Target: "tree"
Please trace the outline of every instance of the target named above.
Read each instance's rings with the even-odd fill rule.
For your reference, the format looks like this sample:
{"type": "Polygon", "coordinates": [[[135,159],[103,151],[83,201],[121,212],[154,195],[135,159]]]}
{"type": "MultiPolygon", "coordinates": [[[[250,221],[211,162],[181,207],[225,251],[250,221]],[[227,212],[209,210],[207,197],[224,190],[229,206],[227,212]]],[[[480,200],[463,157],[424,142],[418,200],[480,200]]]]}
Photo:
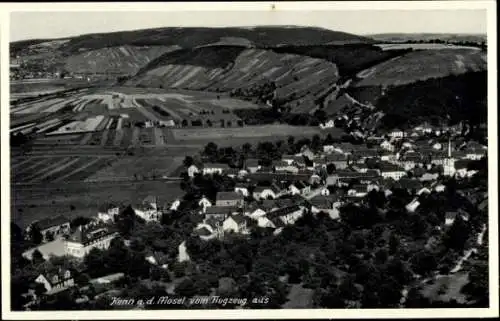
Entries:
{"type": "Polygon", "coordinates": [[[215,143],[211,142],[209,142],[205,147],[203,152],[204,154],[205,155],[209,157],[216,157],[218,153],[218,147],[215,143]]]}
{"type": "Polygon", "coordinates": [[[45,260],[41,252],[37,249],[32,253],[32,261],[36,263],[40,263],[45,261],[45,260]]]}
{"type": "Polygon", "coordinates": [[[184,168],[185,167],[187,168],[194,164],[194,160],[192,156],[186,156],[183,161],[184,168]]]}
{"type": "Polygon", "coordinates": [[[71,228],[74,229],[78,227],[79,226],[84,226],[91,222],[91,219],[86,217],[79,216],[71,220],[70,225],[71,228]]]}
{"type": "Polygon", "coordinates": [[[32,224],[29,231],[29,237],[32,242],[37,245],[41,243],[43,240],[43,236],[40,229],[37,224],[32,224]]]}
{"type": "Polygon", "coordinates": [[[182,127],[187,127],[188,125],[188,121],[185,119],[183,119],[181,125],[182,123],[182,127]]]}
{"type": "Polygon", "coordinates": [[[331,175],[335,172],[336,168],[334,164],[333,163],[329,163],[326,168],[328,176],[329,175],[331,175]]]}

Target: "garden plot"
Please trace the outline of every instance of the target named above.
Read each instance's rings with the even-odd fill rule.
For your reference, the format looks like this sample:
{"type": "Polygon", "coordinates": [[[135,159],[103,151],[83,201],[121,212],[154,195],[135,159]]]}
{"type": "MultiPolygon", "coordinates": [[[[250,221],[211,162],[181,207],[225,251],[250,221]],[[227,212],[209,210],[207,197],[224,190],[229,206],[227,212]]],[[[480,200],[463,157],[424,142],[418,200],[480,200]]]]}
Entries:
{"type": "Polygon", "coordinates": [[[160,178],[164,176],[168,176],[178,168],[182,163],[182,157],[143,156],[145,157],[127,157],[119,159],[110,166],[100,170],[88,178],[86,181],[97,181],[130,180],[155,177],[160,178]]]}
{"type": "Polygon", "coordinates": [[[73,158],[66,160],[64,163],[60,164],[56,167],[52,167],[52,165],[50,171],[45,171],[42,175],[34,177],[28,182],[30,183],[43,182],[48,182],[58,177],[61,173],[62,171],[64,174],[65,169],[68,168],[79,161],[79,157],[73,157],[73,158]]]}
{"type": "Polygon", "coordinates": [[[66,99],[58,98],[54,99],[53,99],[46,101],[41,101],[27,104],[12,108],[11,109],[11,113],[18,114],[33,113],[37,113],[45,111],[47,109],[52,106],[57,105],[61,103],[66,103],[67,101],[66,99]]]}
{"type": "Polygon", "coordinates": [[[102,130],[103,125],[101,124],[106,122],[106,117],[102,115],[99,115],[94,117],[90,117],[83,121],[75,121],[68,124],[51,133],[48,133],[48,135],[65,134],[72,133],[87,132],[91,131],[102,130]]]}
{"type": "Polygon", "coordinates": [[[47,159],[40,161],[39,166],[34,166],[23,172],[19,174],[19,176],[16,175],[15,182],[30,182],[38,177],[43,175],[48,172],[58,168],[72,159],[72,157],[48,157],[47,159]]]}

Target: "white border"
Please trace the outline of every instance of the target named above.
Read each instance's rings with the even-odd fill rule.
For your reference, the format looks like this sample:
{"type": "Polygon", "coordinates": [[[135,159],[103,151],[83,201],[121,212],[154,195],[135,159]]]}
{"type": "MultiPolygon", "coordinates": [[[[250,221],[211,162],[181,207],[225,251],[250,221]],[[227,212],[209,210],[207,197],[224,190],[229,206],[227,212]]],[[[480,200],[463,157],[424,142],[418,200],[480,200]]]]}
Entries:
{"type": "Polygon", "coordinates": [[[2,221],[2,318],[11,319],[120,319],[120,320],[141,318],[150,319],[203,319],[294,318],[358,318],[362,317],[387,318],[435,318],[493,317],[499,315],[498,304],[498,204],[497,168],[498,163],[497,146],[497,86],[496,10],[495,1],[401,1],[365,2],[344,1],[340,2],[274,2],[275,10],[377,10],[470,9],[487,9],[488,40],[488,81],[489,189],[489,217],[490,309],[396,309],[330,310],[324,309],[282,310],[187,310],[145,311],[91,311],[43,312],[10,312],[10,250],[9,246],[10,224],[10,196],[9,179],[9,83],[9,61],[8,48],[10,12],[17,11],[188,11],[192,10],[215,11],[269,11],[273,2],[208,3],[88,3],[22,3],[0,4],[1,78],[1,147],[2,167],[1,176],[3,189],[1,189],[2,221]]]}

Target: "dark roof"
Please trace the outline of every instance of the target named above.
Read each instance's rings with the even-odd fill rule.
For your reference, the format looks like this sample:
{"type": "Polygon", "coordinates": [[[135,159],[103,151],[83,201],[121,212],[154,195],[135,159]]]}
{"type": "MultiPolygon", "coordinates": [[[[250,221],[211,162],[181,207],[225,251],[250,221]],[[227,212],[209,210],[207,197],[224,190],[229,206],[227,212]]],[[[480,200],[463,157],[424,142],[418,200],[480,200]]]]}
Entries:
{"type": "Polygon", "coordinates": [[[403,171],[405,170],[401,167],[394,164],[384,162],[379,164],[379,167],[382,172],[390,172],[399,171],[403,171]]]}
{"type": "Polygon", "coordinates": [[[229,169],[229,166],[227,164],[219,163],[206,163],[202,166],[205,168],[214,168],[229,169]]]}
{"type": "Polygon", "coordinates": [[[43,231],[44,230],[52,227],[59,226],[70,222],[69,221],[68,219],[62,215],[46,218],[33,222],[34,225],[37,225],[39,229],[43,231]]]}
{"type": "Polygon", "coordinates": [[[201,227],[203,228],[196,229],[195,228],[194,233],[200,236],[208,236],[212,234],[206,227],[201,227]]]}
{"type": "Polygon", "coordinates": [[[470,164],[470,160],[459,160],[455,162],[454,165],[456,169],[460,169],[465,168],[466,170],[469,164],[470,164]]]}
{"type": "Polygon", "coordinates": [[[343,161],[347,161],[347,156],[344,154],[340,154],[334,153],[336,154],[329,154],[325,155],[324,159],[328,164],[328,162],[343,161]]]}
{"type": "Polygon", "coordinates": [[[247,159],[245,162],[246,167],[258,167],[259,165],[259,160],[257,159],[247,159]]]}
{"type": "Polygon", "coordinates": [[[145,199],[144,197],[143,203],[152,204],[156,203],[157,202],[157,198],[156,196],[148,195],[145,199]]]}
{"type": "Polygon", "coordinates": [[[269,213],[268,214],[268,218],[275,217],[279,217],[284,216],[291,213],[298,211],[302,208],[299,207],[301,206],[295,205],[287,207],[277,209],[269,213]]]}
{"type": "Polygon", "coordinates": [[[109,212],[107,211],[114,208],[118,208],[119,206],[113,203],[105,203],[100,206],[98,210],[102,213],[109,212]]]}
{"type": "Polygon", "coordinates": [[[236,212],[238,212],[239,209],[237,207],[227,206],[210,206],[212,207],[207,207],[205,211],[205,215],[218,214],[225,214],[227,215],[236,212]]]}
{"type": "Polygon", "coordinates": [[[65,274],[68,270],[70,273],[70,278],[67,278],[69,279],[73,278],[75,271],[76,270],[70,269],[72,268],[68,269],[59,268],[50,271],[46,271],[42,274],[52,286],[56,284],[60,283],[66,280],[68,280],[65,278],[65,274]]]}
{"type": "Polygon", "coordinates": [[[117,232],[116,228],[112,225],[106,224],[99,224],[91,223],[85,226],[79,226],[77,230],[70,236],[68,240],[74,242],[85,244],[102,238],[113,234],[117,232]]]}
{"type": "Polygon", "coordinates": [[[248,218],[246,216],[239,214],[241,215],[233,215],[229,217],[237,223],[237,224],[241,224],[247,222],[248,222],[248,218]]]}
{"type": "Polygon", "coordinates": [[[243,200],[244,198],[242,195],[233,191],[229,191],[231,192],[221,192],[217,193],[216,198],[216,200],[243,200]]]}
{"type": "Polygon", "coordinates": [[[326,196],[320,195],[318,195],[307,201],[310,203],[310,204],[320,209],[332,208],[333,204],[334,203],[335,203],[338,198],[335,194],[332,198],[330,195],[326,196]]]}
{"type": "Polygon", "coordinates": [[[422,184],[420,181],[415,179],[402,178],[397,182],[396,183],[396,187],[397,187],[405,189],[414,189],[418,190],[422,188],[422,184]]]}

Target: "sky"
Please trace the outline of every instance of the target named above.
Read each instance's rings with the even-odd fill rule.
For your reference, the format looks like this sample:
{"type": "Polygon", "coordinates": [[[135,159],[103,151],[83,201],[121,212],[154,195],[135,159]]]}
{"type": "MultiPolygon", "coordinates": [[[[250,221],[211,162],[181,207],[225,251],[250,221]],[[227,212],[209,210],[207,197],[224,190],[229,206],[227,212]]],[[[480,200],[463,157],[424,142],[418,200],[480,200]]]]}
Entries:
{"type": "Polygon", "coordinates": [[[188,26],[203,27],[250,26],[261,25],[290,25],[313,26],[362,35],[382,33],[452,33],[485,34],[487,30],[486,15],[486,9],[462,9],[460,10],[362,10],[338,11],[329,10],[317,11],[219,11],[135,12],[131,11],[63,12],[12,12],[10,18],[10,41],[45,38],[58,38],[93,33],[99,33],[160,27],[184,27],[188,26]]]}

